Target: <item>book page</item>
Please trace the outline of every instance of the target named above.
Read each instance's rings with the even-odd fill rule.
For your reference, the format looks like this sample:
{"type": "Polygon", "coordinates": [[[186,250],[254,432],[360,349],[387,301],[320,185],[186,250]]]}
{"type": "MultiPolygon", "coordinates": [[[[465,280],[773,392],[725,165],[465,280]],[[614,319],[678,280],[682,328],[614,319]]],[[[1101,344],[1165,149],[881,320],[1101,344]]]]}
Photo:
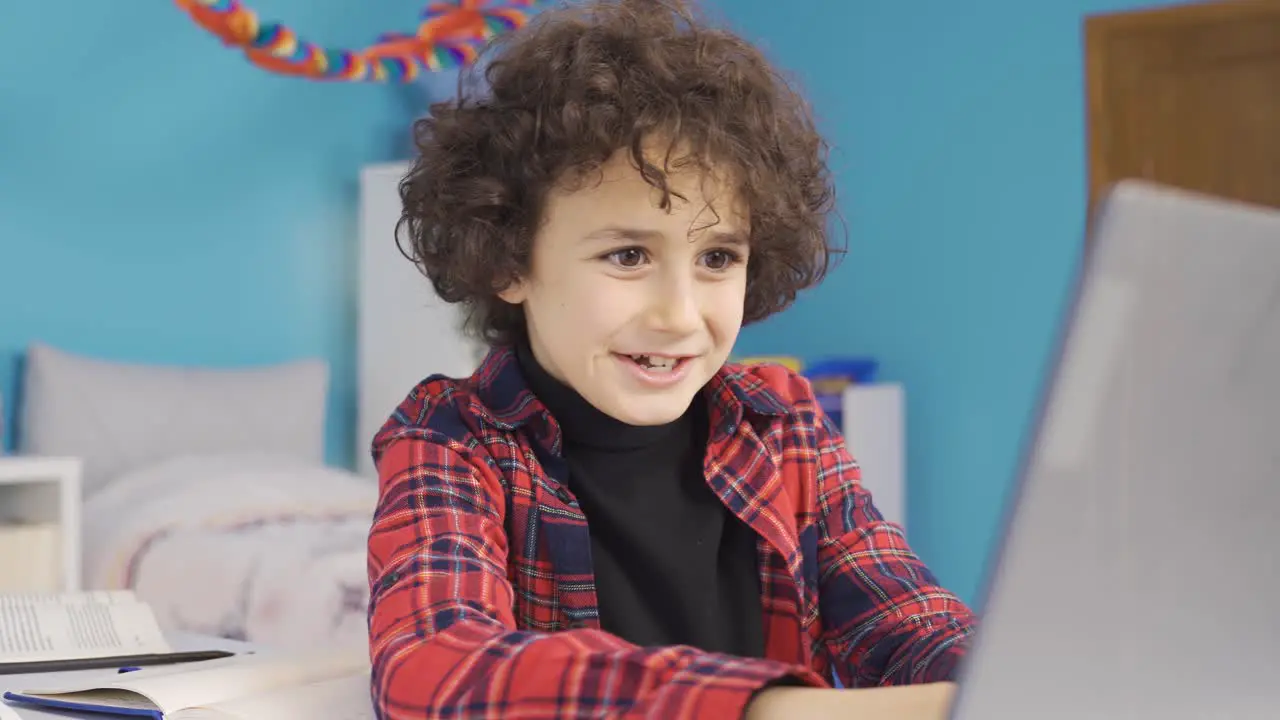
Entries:
{"type": "Polygon", "coordinates": [[[211,706],[197,708],[173,714],[170,720],[313,720],[317,718],[328,720],[375,720],[371,696],[370,673],[362,673],[279,690],[252,697],[211,706]]]}
{"type": "Polygon", "coordinates": [[[275,653],[249,654],[170,666],[150,666],[130,673],[105,675],[96,682],[81,682],[61,686],[20,690],[20,694],[41,698],[63,700],[83,699],[92,694],[126,692],[143,698],[167,715],[189,707],[208,706],[306,684],[366,672],[369,666],[367,649],[345,648],[301,653],[275,653]]]}
{"type": "Polygon", "coordinates": [[[168,653],[170,649],[150,608],[127,591],[110,592],[80,592],[82,593],[0,595],[0,663],[76,659],[131,654],[168,653]]]}

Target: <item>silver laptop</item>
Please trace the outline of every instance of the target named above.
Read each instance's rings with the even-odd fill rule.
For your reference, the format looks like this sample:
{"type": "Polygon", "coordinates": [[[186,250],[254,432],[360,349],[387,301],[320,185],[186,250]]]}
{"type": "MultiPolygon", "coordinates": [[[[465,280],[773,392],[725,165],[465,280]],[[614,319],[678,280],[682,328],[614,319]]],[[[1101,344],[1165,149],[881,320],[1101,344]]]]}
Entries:
{"type": "Polygon", "coordinates": [[[1086,266],[982,604],[983,620],[963,672],[952,716],[955,720],[1220,720],[1280,718],[1280,213],[1130,181],[1116,187],[1103,204],[1086,266]]]}

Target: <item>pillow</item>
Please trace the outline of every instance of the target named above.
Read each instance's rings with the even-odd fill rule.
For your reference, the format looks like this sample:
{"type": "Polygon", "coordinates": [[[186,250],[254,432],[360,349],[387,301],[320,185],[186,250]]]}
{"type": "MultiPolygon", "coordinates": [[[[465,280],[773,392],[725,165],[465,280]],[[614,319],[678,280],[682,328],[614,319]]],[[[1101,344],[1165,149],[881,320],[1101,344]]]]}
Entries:
{"type": "Polygon", "coordinates": [[[323,463],[326,398],[329,380],[327,364],[319,360],[306,360],[271,366],[237,369],[192,368],[135,364],[80,357],[38,343],[29,349],[24,373],[18,450],[24,454],[79,457],[84,461],[83,492],[87,497],[120,474],[140,466],[180,455],[270,453],[314,463],[323,463]]]}

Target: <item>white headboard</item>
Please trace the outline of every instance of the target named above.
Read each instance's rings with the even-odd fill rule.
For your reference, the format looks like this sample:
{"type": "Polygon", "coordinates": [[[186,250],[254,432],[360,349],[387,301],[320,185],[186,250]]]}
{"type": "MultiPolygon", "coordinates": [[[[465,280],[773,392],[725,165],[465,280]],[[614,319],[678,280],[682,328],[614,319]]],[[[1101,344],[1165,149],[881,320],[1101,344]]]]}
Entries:
{"type": "Polygon", "coordinates": [[[420,380],[437,373],[458,377],[469,375],[475,368],[484,349],[463,337],[459,329],[461,316],[458,307],[441,302],[428,281],[398,249],[394,230],[403,208],[397,188],[409,166],[398,163],[363,167],[360,178],[360,239],[357,332],[357,416],[355,446],[358,473],[375,476],[369,449],[372,437],[411,390],[420,380]]]}

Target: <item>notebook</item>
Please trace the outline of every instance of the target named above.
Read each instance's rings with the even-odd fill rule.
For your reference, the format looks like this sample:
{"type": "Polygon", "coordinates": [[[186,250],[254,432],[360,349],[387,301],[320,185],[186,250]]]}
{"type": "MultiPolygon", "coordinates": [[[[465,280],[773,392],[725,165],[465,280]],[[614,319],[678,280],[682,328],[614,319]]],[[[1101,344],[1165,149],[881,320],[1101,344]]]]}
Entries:
{"type": "Polygon", "coordinates": [[[370,693],[369,659],[364,644],[351,647],[301,653],[262,652],[177,665],[99,672],[96,676],[70,683],[4,693],[5,702],[61,710],[167,720],[356,720],[375,720],[370,693]]]}

